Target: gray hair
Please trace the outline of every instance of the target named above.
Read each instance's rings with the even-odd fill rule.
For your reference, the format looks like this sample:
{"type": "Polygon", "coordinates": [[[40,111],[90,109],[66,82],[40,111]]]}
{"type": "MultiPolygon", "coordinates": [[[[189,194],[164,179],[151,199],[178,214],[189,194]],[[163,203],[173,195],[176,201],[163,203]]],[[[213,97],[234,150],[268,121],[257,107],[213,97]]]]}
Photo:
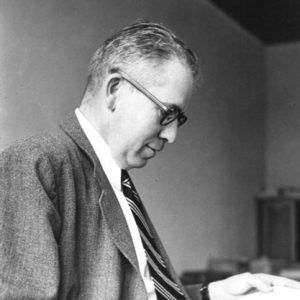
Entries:
{"type": "Polygon", "coordinates": [[[97,49],[90,62],[87,87],[90,92],[94,91],[100,86],[105,75],[115,69],[123,69],[138,62],[145,61],[150,62],[155,65],[160,65],[165,62],[175,58],[179,59],[189,68],[194,79],[196,79],[198,74],[198,59],[196,54],[186,46],[184,42],[180,39],[169,29],[160,24],[146,21],[137,21],[131,25],[120,30],[105,41],[102,46],[97,49]]]}

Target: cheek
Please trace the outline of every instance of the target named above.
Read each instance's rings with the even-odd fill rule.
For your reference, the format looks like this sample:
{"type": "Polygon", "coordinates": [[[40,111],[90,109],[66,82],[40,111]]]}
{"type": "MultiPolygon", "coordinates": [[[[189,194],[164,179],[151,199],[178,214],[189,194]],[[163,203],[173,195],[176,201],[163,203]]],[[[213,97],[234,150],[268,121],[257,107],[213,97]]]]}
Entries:
{"type": "Polygon", "coordinates": [[[140,127],[136,125],[132,130],[130,134],[130,136],[128,136],[128,151],[139,155],[144,153],[146,145],[158,138],[159,130],[149,124],[145,124],[145,126],[140,126],[140,127]]]}
{"type": "Polygon", "coordinates": [[[138,127],[136,123],[136,127],[134,128],[132,128],[132,132],[130,140],[131,140],[131,143],[136,145],[136,147],[141,147],[145,145],[150,140],[157,136],[157,133],[152,130],[150,126],[148,126],[142,127],[144,126],[138,127]]]}
{"type": "Polygon", "coordinates": [[[129,134],[132,138],[133,142],[135,140],[138,142],[142,142],[156,137],[159,135],[160,127],[159,123],[157,119],[157,115],[152,114],[151,117],[148,113],[148,115],[141,115],[141,114],[132,118],[131,117],[132,122],[130,122],[130,125],[128,129],[129,133],[129,134]]]}
{"type": "Polygon", "coordinates": [[[158,136],[160,130],[160,126],[159,122],[160,118],[160,114],[158,110],[150,103],[142,101],[145,99],[138,99],[134,108],[130,105],[124,108],[120,117],[119,123],[122,134],[127,145],[135,145],[135,149],[144,145],[147,141],[152,139],[158,136]]]}
{"type": "Polygon", "coordinates": [[[127,107],[128,111],[127,111],[129,118],[131,121],[133,126],[138,125],[143,127],[147,127],[155,125],[160,117],[160,110],[148,99],[144,97],[138,97],[135,99],[134,97],[133,101],[135,105],[132,105],[127,107]]]}

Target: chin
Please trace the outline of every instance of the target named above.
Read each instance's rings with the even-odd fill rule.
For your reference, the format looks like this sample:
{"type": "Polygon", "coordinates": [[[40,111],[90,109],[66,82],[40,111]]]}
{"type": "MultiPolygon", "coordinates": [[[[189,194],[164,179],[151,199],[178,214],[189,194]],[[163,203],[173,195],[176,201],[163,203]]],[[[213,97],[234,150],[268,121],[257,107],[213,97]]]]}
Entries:
{"type": "Polygon", "coordinates": [[[137,159],[131,162],[128,162],[128,165],[127,169],[137,168],[141,168],[145,166],[147,164],[147,160],[146,159],[142,159],[140,158],[138,159],[137,159]]]}

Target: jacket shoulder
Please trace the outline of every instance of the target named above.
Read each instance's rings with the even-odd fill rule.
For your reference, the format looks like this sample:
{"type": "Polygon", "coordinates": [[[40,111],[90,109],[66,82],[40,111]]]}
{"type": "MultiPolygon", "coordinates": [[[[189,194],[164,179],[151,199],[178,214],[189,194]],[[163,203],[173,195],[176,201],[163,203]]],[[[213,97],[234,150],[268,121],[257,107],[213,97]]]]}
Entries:
{"type": "Polygon", "coordinates": [[[68,157],[68,152],[76,150],[76,145],[69,136],[64,133],[59,127],[52,130],[42,133],[38,135],[32,136],[25,139],[18,140],[2,151],[0,155],[0,162],[3,163],[3,161],[12,160],[11,162],[17,163],[18,162],[27,162],[27,163],[38,160],[42,158],[48,158],[54,165],[59,164],[67,155],[68,157]]]}

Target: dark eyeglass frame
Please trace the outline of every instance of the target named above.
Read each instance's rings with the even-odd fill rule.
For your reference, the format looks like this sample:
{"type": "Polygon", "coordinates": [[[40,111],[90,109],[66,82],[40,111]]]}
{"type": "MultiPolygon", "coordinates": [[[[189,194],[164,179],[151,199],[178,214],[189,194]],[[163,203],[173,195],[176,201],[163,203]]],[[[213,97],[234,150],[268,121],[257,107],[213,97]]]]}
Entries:
{"type": "Polygon", "coordinates": [[[178,127],[184,124],[187,120],[187,118],[183,111],[177,106],[176,105],[172,105],[168,106],[163,103],[150,92],[139,83],[128,75],[127,73],[119,69],[115,71],[117,73],[124,79],[128,82],[144,95],[158,106],[162,112],[162,117],[160,121],[160,125],[165,126],[171,123],[177,119],[178,125],[178,127]]]}

